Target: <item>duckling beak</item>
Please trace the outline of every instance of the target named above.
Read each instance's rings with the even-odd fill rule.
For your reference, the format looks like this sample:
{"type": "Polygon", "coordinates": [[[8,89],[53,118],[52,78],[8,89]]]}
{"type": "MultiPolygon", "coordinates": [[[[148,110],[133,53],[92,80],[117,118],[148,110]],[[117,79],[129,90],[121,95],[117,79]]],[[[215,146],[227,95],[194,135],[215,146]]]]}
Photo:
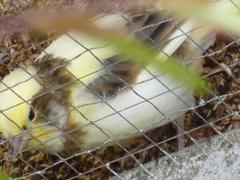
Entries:
{"type": "Polygon", "coordinates": [[[23,151],[26,147],[29,141],[29,139],[26,134],[22,134],[15,136],[8,139],[11,150],[11,153],[13,157],[15,157],[19,154],[23,152],[23,151]]]}

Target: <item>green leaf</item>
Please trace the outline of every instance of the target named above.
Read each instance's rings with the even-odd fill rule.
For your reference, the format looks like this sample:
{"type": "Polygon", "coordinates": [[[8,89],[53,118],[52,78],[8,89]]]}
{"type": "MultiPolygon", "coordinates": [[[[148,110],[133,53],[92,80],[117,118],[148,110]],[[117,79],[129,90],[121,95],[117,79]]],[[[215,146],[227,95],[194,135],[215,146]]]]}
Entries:
{"type": "Polygon", "coordinates": [[[179,6],[179,8],[175,8],[171,10],[176,13],[180,16],[189,17],[194,17],[201,21],[210,23],[211,24],[227,30],[236,34],[236,35],[240,35],[240,22],[239,24],[240,16],[240,10],[239,8],[240,2],[239,0],[231,1],[222,0],[214,3],[208,4],[197,5],[193,3],[194,4],[189,4],[183,7],[184,6],[179,6]],[[187,11],[185,10],[188,9],[187,11]]]}
{"type": "Polygon", "coordinates": [[[0,180],[9,180],[10,179],[6,174],[1,171],[0,172],[0,180]]]}
{"type": "Polygon", "coordinates": [[[164,73],[166,73],[178,82],[182,83],[186,86],[190,88],[194,91],[198,93],[200,93],[206,90],[206,84],[205,80],[201,79],[197,73],[191,72],[178,63],[177,62],[175,58],[168,58],[168,60],[162,59],[161,59],[159,55],[156,51],[145,44],[141,42],[139,42],[135,40],[131,40],[124,38],[117,37],[113,37],[109,39],[115,48],[119,51],[121,55],[125,57],[142,65],[146,65],[150,64],[158,70],[164,73]]]}

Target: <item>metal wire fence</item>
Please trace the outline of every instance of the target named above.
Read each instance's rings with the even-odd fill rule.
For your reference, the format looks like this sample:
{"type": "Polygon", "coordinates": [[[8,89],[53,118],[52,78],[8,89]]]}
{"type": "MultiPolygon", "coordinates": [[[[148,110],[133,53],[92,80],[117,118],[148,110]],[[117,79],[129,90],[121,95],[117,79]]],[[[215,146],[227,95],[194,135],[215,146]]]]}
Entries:
{"type": "MultiPolygon", "coordinates": [[[[9,111],[16,109],[23,104],[27,104],[30,108],[36,99],[44,101],[44,97],[50,94],[60,101],[64,101],[64,106],[70,107],[65,113],[54,119],[55,122],[67,116],[73,112],[77,112],[85,122],[83,126],[70,128],[54,138],[57,139],[61,136],[68,137],[68,146],[83,146],[80,141],[70,134],[81,131],[83,127],[94,127],[93,129],[105,139],[102,143],[85,150],[66,154],[61,152],[47,153],[42,152],[29,147],[24,150],[17,157],[16,161],[8,160],[9,140],[3,138],[1,142],[0,159],[1,169],[11,176],[21,179],[78,179],[85,178],[96,179],[100,178],[104,179],[113,175],[123,180],[120,173],[125,170],[129,170],[135,167],[141,167],[151,178],[156,177],[144,167],[144,163],[158,158],[162,156],[167,156],[172,161],[177,164],[179,163],[175,158],[174,152],[178,151],[177,144],[177,139],[182,138],[186,146],[192,145],[196,146],[196,151],[201,150],[203,154],[208,155],[201,146],[201,140],[205,138],[210,138],[217,134],[231,145],[235,144],[225,136],[224,132],[239,127],[239,76],[240,72],[239,59],[240,54],[239,51],[238,40],[228,43],[219,40],[206,51],[193,39],[189,36],[189,32],[184,32],[177,24],[176,27],[181,32],[181,36],[186,36],[188,40],[205,53],[196,58],[185,60],[187,64],[197,61],[203,61],[203,69],[204,75],[212,84],[213,88],[208,88],[208,97],[195,97],[195,104],[190,104],[185,98],[176,92],[182,86],[169,87],[167,83],[162,81],[163,74],[157,73],[150,68],[146,67],[141,67],[144,72],[148,74],[147,78],[135,83],[129,83],[123,78],[112,71],[111,68],[122,64],[128,60],[120,59],[113,63],[108,64],[96,54],[97,50],[105,47],[107,45],[90,47],[77,39],[70,33],[64,35],[78,45],[82,51],[67,62],[70,64],[78,60],[82,56],[87,55],[96,60],[102,67],[83,74],[80,78],[66,68],[62,71],[72,78],[60,82],[55,86],[50,85],[43,87],[44,91],[30,99],[21,96],[16,89],[22,85],[32,80],[37,82],[42,86],[41,78],[31,72],[23,66],[18,67],[25,73],[24,79],[16,80],[16,84],[9,84],[2,78],[0,93],[8,93],[19,98],[19,102],[6,108],[0,108],[1,115],[4,119],[13,122],[19,129],[23,129],[7,115],[9,111]],[[120,108],[109,103],[109,94],[102,95],[93,91],[86,81],[87,78],[98,74],[98,75],[107,70],[107,75],[122,85],[112,94],[113,98],[117,98],[118,94],[127,91],[133,93],[137,102],[127,103],[128,99],[121,100],[125,105],[120,108]],[[157,111],[160,121],[157,120],[140,128],[135,123],[133,119],[129,119],[127,113],[137,107],[139,109],[144,104],[148,104],[153,112],[157,111]],[[94,94],[95,100],[90,100],[84,97],[82,99],[84,103],[76,105],[66,102],[66,97],[59,93],[73,84],[78,84],[91,94],[94,94]],[[183,108],[179,111],[173,110],[174,114],[170,117],[157,106],[153,101],[168,94],[170,94],[178,99],[178,103],[183,103],[183,108]],[[111,136],[115,130],[110,130],[102,127],[101,122],[107,122],[106,120],[114,120],[113,116],[117,119],[121,119],[121,123],[128,127],[129,131],[124,134],[120,137],[111,136]],[[98,105],[107,107],[110,110],[108,114],[99,115],[97,119],[91,119],[80,109],[98,105]],[[146,97],[135,88],[139,85],[142,86],[149,86],[153,81],[165,89],[165,91],[156,93],[150,97],[146,97]],[[184,119],[185,125],[180,125],[173,116],[184,119]],[[123,143],[122,139],[130,138],[127,143],[123,143]],[[163,124],[161,121],[169,122],[163,124]],[[179,117],[179,113],[184,115],[179,117]]],[[[1,53],[2,61],[1,72],[5,67],[9,67],[23,54],[28,54],[28,57],[34,53],[38,54],[43,51],[45,57],[52,58],[52,62],[57,60],[43,48],[48,46],[55,37],[51,36],[44,40],[35,42],[29,41],[31,45],[20,50],[14,50],[19,55],[11,58],[14,47],[3,47],[1,53]],[[5,62],[3,61],[7,56],[12,60],[5,62]]],[[[165,17],[163,21],[152,24],[139,28],[136,32],[149,42],[153,48],[159,47],[159,42],[145,35],[145,31],[165,22],[173,21],[175,18],[169,17],[165,17]]],[[[55,124],[57,130],[62,131],[62,127],[49,121],[49,115],[40,112],[37,112],[40,117],[46,121],[37,128],[55,124]]],[[[27,134],[38,143],[45,146],[39,138],[32,135],[32,130],[25,130],[21,132],[27,134]]],[[[130,24],[134,23],[129,17],[121,16],[130,24]]],[[[60,62],[56,68],[67,66],[60,62]]],[[[6,45],[6,39],[2,39],[2,46],[6,45]]],[[[144,114],[145,109],[142,109],[139,113],[144,114]]],[[[7,103],[8,99],[0,99],[7,103]]],[[[98,78],[100,85],[102,81],[98,78]]],[[[200,25],[197,29],[203,28],[200,25]]],[[[55,69],[50,69],[54,72],[55,69]]]]}

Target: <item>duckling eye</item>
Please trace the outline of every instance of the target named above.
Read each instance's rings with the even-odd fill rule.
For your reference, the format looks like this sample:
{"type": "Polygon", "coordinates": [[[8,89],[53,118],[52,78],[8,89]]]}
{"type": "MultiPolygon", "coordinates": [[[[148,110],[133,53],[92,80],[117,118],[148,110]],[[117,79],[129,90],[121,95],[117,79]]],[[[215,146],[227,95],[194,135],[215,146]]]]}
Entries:
{"type": "Polygon", "coordinates": [[[35,113],[33,109],[31,108],[29,112],[29,113],[28,117],[31,122],[35,117],[35,113]]]}

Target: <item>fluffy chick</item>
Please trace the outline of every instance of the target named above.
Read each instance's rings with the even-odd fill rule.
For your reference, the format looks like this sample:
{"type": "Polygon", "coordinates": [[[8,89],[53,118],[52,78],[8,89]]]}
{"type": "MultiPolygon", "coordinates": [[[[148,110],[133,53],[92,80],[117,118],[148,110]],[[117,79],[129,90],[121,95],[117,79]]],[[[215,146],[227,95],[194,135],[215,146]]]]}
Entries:
{"type": "MultiPolygon", "coordinates": [[[[151,66],[144,68],[119,57],[114,49],[90,37],[75,32],[71,32],[58,38],[44,51],[33,65],[23,69],[18,67],[3,79],[0,85],[0,121],[0,130],[4,138],[8,139],[13,149],[13,153],[17,154],[27,148],[33,148],[45,150],[51,153],[74,150],[81,151],[97,147],[101,145],[108,145],[117,140],[133,136],[139,133],[139,129],[144,131],[161,126],[174,120],[184,113],[184,109],[190,108],[194,101],[192,92],[173,80],[167,75],[157,71],[151,66]]],[[[162,23],[157,23],[169,16],[166,12],[158,14],[151,13],[131,18],[137,26],[130,25],[121,15],[106,16],[96,22],[103,27],[116,22],[135,30],[142,26],[142,31],[135,31],[135,37],[151,43],[147,38],[153,39],[158,46],[157,48],[161,49],[170,56],[176,52],[178,56],[186,58],[196,58],[214,42],[215,34],[213,29],[208,26],[194,30],[198,26],[192,21],[186,21],[171,19],[162,23]],[[186,31],[188,35],[200,45],[201,49],[185,36],[180,36],[186,31]],[[180,26],[181,32],[175,27],[180,26]]],[[[196,63],[197,68],[201,69],[201,63],[196,63]]]]}

